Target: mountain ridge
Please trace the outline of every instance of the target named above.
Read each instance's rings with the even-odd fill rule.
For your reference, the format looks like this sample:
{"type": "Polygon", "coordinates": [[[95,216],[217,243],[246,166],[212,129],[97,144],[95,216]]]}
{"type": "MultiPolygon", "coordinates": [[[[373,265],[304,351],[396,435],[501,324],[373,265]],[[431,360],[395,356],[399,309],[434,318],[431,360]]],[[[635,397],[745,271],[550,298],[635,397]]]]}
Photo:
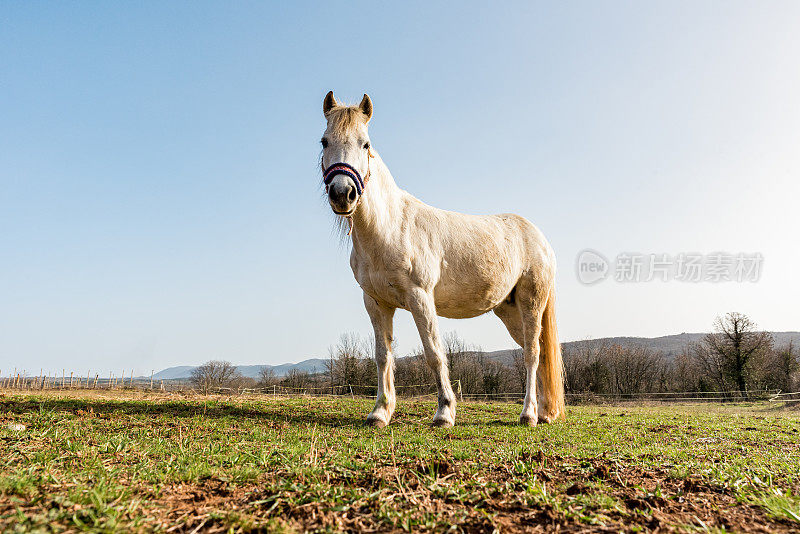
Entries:
{"type": "MultiPolygon", "coordinates": [[[[692,343],[698,343],[708,333],[685,333],[653,337],[619,336],[570,341],[562,343],[566,350],[579,349],[584,344],[616,344],[624,346],[636,345],[645,347],[661,352],[668,358],[672,358],[679,354],[692,343]]],[[[311,358],[299,362],[274,365],[237,365],[237,370],[244,376],[257,379],[262,368],[271,368],[277,377],[283,377],[293,370],[301,372],[317,373],[324,372],[327,359],[311,358]]],[[[198,366],[183,365],[166,368],[153,375],[154,380],[187,380],[198,366]]],[[[513,354],[518,348],[490,351],[480,351],[487,359],[510,365],[513,359],[513,354]]],[[[800,347],[800,332],[794,331],[770,332],[773,336],[776,346],[786,345],[790,341],[800,347]]]]}

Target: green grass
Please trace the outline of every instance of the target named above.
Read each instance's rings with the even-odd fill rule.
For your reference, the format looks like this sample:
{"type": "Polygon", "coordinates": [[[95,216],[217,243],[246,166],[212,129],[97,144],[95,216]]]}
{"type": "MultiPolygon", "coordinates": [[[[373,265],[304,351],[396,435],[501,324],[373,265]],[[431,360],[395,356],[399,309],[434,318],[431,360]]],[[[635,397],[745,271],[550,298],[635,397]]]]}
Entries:
{"type": "Polygon", "coordinates": [[[506,531],[540,528],[651,530],[667,524],[672,529],[734,531],[760,526],[769,531],[800,529],[800,420],[791,412],[757,406],[571,407],[566,421],[531,429],[515,425],[519,404],[460,403],[454,429],[430,428],[434,402],[401,400],[391,426],[378,430],[361,425],[373,402],[366,399],[226,399],[146,396],[134,393],[106,398],[94,394],[54,395],[0,395],[0,531],[73,530],[195,531],[419,531],[423,530],[506,531]],[[9,429],[12,422],[26,425],[24,432],[9,429]]]}

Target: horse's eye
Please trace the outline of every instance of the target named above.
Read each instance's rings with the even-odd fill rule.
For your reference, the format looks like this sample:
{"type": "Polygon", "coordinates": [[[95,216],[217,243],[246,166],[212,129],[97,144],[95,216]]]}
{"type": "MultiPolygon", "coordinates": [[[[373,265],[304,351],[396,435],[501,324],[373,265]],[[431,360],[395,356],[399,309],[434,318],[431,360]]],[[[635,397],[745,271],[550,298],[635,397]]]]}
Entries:
{"type": "Polygon", "coordinates": [[[369,150],[370,146],[370,143],[368,142],[366,142],[363,146],[364,149],[369,150]]]}
{"type": "Polygon", "coordinates": [[[328,142],[327,138],[323,138],[322,137],[321,142],[323,148],[327,148],[328,146],[328,142]]]}

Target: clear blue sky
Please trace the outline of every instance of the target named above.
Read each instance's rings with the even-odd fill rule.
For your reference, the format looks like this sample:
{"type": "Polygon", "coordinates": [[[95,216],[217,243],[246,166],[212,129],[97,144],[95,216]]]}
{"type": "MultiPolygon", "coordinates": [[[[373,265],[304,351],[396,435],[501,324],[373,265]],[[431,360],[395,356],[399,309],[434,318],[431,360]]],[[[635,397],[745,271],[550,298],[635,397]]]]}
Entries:
{"type": "MultiPolygon", "coordinates": [[[[531,3],[379,3],[31,2],[3,3],[0,12],[0,373],[11,367],[102,371],[135,368],[137,373],[219,357],[238,363],[278,363],[322,356],[342,331],[369,332],[369,323],[347,261],[349,250],[338,243],[319,184],[319,139],[324,127],[320,101],[329,89],[350,102],[369,92],[376,107],[370,137],[401,186],[432,205],[472,213],[518,212],[540,226],[553,244],[560,262],[558,312],[563,340],[612,335],[651,336],[708,329],[716,315],[732,310],[746,312],[765,329],[800,330],[800,254],[798,248],[800,181],[800,3],[670,2],[561,3],[556,7],[531,3]],[[574,269],[576,254],[588,247],[612,257],[621,252],[760,252],[765,257],[761,281],[747,284],[688,284],[675,282],[578,284],[574,269]]],[[[513,345],[498,319],[490,315],[444,325],[489,350],[513,345]]],[[[400,312],[395,323],[401,354],[419,344],[409,314],[400,312]]]]}

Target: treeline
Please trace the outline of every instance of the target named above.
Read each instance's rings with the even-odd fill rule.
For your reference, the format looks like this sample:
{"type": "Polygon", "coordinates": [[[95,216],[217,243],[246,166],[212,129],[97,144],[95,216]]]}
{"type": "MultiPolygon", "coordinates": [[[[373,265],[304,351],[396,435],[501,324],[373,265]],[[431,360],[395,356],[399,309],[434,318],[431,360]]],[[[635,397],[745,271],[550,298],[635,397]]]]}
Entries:
{"type": "MultiPolygon", "coordinates": [[[[800,355],[793,345],[776,346],[770,334],[759,330],[747,316],[735,312],[715,320],[714,331],[698,343],[688,345],[682,353],[671,357],[641,345],[622,345],[591,341],[571,344],[564,347],[565,387],[568,394],[603,395],[625,397],[645,394],[689,392],[723,392],[746,397],[754,392],[766,390],[797,391],[800,387],[800,355]]],[[[219,361],[209,362],[195,370],[191,379],[196,388],[207,392],[222,387],[234,389],[253,388],[286,392],[345,395],[372,395],[376,394],[377,372],[373,357],[374,341],[346,333],[331,349],[324,368],[312,373],[292,369],[286,377],[277,377],[269,367],[262,370],[259,379],[242,377],[231,363],[219,361]]],[[[463,396],[497,398],[524,393],[526,372],[521,348],[512,352],[510,358],[502,362],[488,359],[479,347],[467,343],[452,332],[442,338],[449,366],[451,381],[463,396]]],[[[395,360],[395,384],[400,397],[434,393],[434,378],[419,348],[411,355],[395,360]]]]}
{"type": "Polygon", "coordinates": [[[745,315],[733,312],[716,319],[712,333],[706,335],[700,342],[688,344],[680,354],[670,357],[642,345],[619,345],[593,341],[572,344],[564,353],[566,391],[575,394],[587,393],[625,397],[651,393],[718,392],[732,396],[747,397],[756,391],[775,390],[791,393],[800,389],[800,355],[792,343],[776,347],[772,334],[758,329],[755,323],[745,315]]]}
{"type": "MultiPolygon", "coordinates": [[[[258,379],[242,376],[231,362],[217,360],[207,362],[193,371],[190,380],[194,388],[206,393],[223,389],[239,390],[246,389],[260,389],[266,392],[273,391],[316,394],[361,395],[375,395],[377,391],[377,369],[374,359],[374,341],[370,338],[362,338],[356,334],[349,333],[341,336],[337,344],[329,348],[329,355],[323,368],[311,372],[291,369],[286,376],[277,377],[271,368],[263,368],[258,379]]],[[[525,391],[525,369],[522,360],[522,350],[516,351],[513,364],[509,366],[486,358],[480,347],[469,345],[454,333],[447,333],[443,340],[450,371],[451,382],[461,388],[462,395],[497,395],[510,392],[525,391]]],[[[426,362],[422,350],[418,349],[410,355],[395,360],[395,384],[399,395],[421,395],[435,392],[434,378],[426,362]]]]}

